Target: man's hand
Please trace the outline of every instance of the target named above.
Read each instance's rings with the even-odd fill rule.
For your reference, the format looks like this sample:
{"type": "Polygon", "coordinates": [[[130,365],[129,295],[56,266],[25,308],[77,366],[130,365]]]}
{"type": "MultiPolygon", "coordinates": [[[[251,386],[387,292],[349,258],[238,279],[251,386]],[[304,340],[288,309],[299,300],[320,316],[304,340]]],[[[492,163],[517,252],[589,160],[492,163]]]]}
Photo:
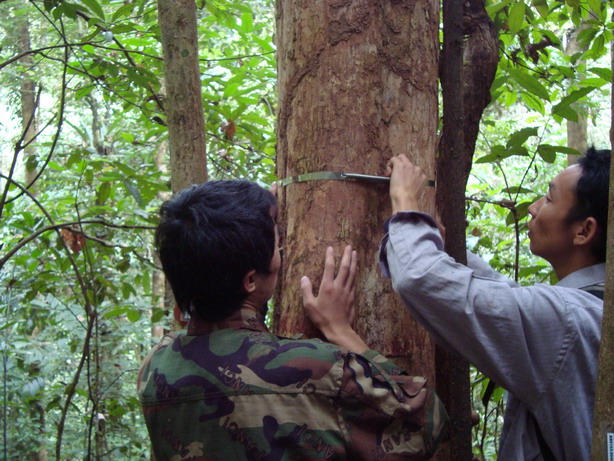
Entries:
{"type": "Polygon", "coordinates": [[[410,160],[403,154],[390,158],[387,167],[387,174],[391,178],[389,191],[392,207],[393,214],[402,211],[420,211],[419,204],[419,200],[424,188],[426,177],[420,168],[412,164],[410,160]]]}
{"type": "Polygon", "coordinates": [[[355,313],[354,305],[355,283],[357,268],[357,255],[348,244],[344,251],[337,276],[335,278],[335,259],[332,247],[327,248],[325,259],[325,267],[317,298],[313,294],[312,284],[309,278],[305,276],[301,278],[301,286],[305,311],[310,319],[329,341],[356,353],[364,352],[368,348],[351,326],[355,313]]]}

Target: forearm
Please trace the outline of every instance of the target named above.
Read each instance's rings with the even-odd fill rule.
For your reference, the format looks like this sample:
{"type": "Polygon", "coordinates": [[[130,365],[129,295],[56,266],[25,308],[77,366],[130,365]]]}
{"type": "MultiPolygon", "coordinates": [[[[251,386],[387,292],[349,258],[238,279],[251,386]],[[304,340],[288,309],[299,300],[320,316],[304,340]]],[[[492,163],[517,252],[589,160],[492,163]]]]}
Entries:
{"type": "Polygon", "coordinates": [[[368,350],[369,348],[359,335],[348,325],[341,327],[336,327],[332,326],[326,327],[322,327],[321,330],[328,341],[346,349],[351,352],[360,354],[368,350]]]}

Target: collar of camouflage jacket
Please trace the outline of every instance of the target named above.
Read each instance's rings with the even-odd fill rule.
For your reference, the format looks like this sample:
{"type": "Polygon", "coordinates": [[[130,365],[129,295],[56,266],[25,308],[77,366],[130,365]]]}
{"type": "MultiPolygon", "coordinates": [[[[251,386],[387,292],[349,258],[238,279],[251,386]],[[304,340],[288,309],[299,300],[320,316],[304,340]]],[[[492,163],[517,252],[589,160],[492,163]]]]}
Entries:
{"type": "Polygon", "coordinates": [[[187,334],[191,336],[207,334],[214,331],[231,328],[234,329],[245,329],[265,332],[269,331],[264,323],[262,315],[253,308],[243,307],[236,311],[229,317],[219,322],[207,322],[197,319],[193,316],[190,320],[187,329],[187,334]]]}

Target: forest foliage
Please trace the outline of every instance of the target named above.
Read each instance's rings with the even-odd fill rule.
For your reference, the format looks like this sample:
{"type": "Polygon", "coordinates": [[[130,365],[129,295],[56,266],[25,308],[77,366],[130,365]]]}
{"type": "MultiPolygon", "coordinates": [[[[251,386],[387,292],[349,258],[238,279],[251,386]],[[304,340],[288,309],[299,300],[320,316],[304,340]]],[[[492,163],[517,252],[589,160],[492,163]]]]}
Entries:
{"type": "MultiPolygon", "coordinates": [[[[172,324],[155,284],[157,267],[151,240],[159,205],[170,193],[163,67],[155,1],[76,0],[2,0],[0,6],[5,17],[0,28],[0,132],[0,270],[0,349],[2,362],[2,452],[5,459],[45,459],[149,459],[149,445],[135,390],[137,367],[155,340],[153,333],[172,324]],[[30,94],[34,110],[23,111],[25,94],[30,94]]],[[[492,101],[484,116],[467,192],[468,246],[484,256],[495,267],[524,283],[553,279],[548,267],[522,250],[528,205],[543,192],[549,178],[577,152],[567,146],[565,124],[587,117],[590,143],[606,148],[611,116],[609,101],[612,73],[608,58],[613,36],[612,4],[599,0],[488,0],[487,8],[500,37],[500,64],[491,91],[492,101]],[[577,51],[568,51],[572,37],[578,44],[577,51]]],[[[274,2],[267,0],[197,2],[201,75],[207,135],[207,161],[210,178],[245,178],[269,185],[274,180],[276,91],[274,2]]],[[[498,389],[485,410],[480,403],[487,381],[476,373],[474,380],[474,398],[482,423],[475,428],[475,453],[485,459],[494,459],[503,393],[498,389]]]]}

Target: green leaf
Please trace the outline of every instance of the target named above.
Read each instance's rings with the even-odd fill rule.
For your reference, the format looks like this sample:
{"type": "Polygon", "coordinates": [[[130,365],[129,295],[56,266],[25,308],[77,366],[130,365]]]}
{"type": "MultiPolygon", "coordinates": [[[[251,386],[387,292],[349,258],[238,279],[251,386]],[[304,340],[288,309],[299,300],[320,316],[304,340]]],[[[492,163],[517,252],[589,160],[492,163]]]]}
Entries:
{"type": "MultiPolygon", "coordinates": [[[[116,22],[119,18],[127,18],[132,12],[134,8],[134,3],[130,2],[123,5],[114,12],[112,16],[111,21],[112,23],[116,22]]],[[[134,29],[134,27],[131,28],[134,29]]]]}
{"type": "Polygon", "coordinates": [[[143,313],[139,310],[131,309],[126,312],[127,319],[134,323],[135,322],[139,320],[142,314],[143,313]]]}
{"type": "Polygon", "coordinates": [[[139,189],[131,183],[128,179],[124,178],[122,181],[123,183],[126,188],[135,199],[139,205],[139,206],[143,206],[143,202],[139,189]]]}
{"type": "Polygon", "coordinates": [[[83,4],[84,4],[88,7],[90,11],[100,18],[104,20],[105,19],[105,15],[103,10],[100,4],[95,0],[81,0],[83,4]]]}
{"type": "Polygon", "coordinates": [[[251,13],[242,13],[241,20],[241,26],[239,30],[245,33],[251,32],[253,29],[253,18],[251,13]]]}
{"type": "Polygon", "coordinates": [[[511,187],[502,189],[501,193],[511,194],[526,193],[530,193],[534,192],[530,189],[519,186],[513,186],[511,187]]]}
{"type": "Polygon", "coordinates": [[[513,2],[513,0],[504,0],[502,1],[497,3],[486,7],[486,9],[491,18],[503,9],[513,2]]]}
{"type": "Polygon", "coordinates": [[[595,89],[594,87],[588,87],[572,91],[569,95],[565,97],[557,104],[552,108],[552,112],[556,114],[560,114],[560,111],[568,107],[575,102],[584,97],[595,89]]]}
{"type": "Polygon", "coordinates": [[[105,312],[104,314],[104,318],[112,318],[120,316],[125,314],[128,310],[129,309],[125,306],[119,306],[121,307],[116,307],[105,312]]]}
{"type": "Polygon", "coordinates": [[[532,94],[527,92],[521,92],[520,96],[522,100],[526,105],[526,106],[535,111],[543,115],[545,114],[545,106],[542,99],[538,98],[532,94]]]}
{"type": "Polygon", "coordinates": [[[163,309],[155,307],[152,310],[151,321],[154,323],[159,322],[163,318],[165,313],[164,309],[163,309]]]}
{"type": "Polygon", "coordinates": [[[89,44],[86,44],[82,46],[82,49],[86,52],[92,54],[96,54],[96,50],[93,46],[89,44]]]}
{"type": "Polygon", "coordinates": [[[576,39],[579,44],[583,47],[585,47],[591,42],[598,32],[598,29],[588,27],[590,28],[585,28],[581,30],[578,34],[576,39]]]}
{"type": "Polygon", "coordinates": [[[534,136],[538,136],[538,127],[527,127],[513,133],[508,140],[507,144],[507,148],[510,149],[511,147],[520,146],[526,142],[528,138],[534,136]]]}
{"type": "Polygon", "coordinates": [[[508,18],[508,23],[509,31],[511,35],[517,34],[522,27],[524,21],[525,15],[525,5],[523,1],[520,1],[511,6],[508,18]]]}
{"type": "Polygon", "coordinates": [[[576,110],[572,107],[571,106],[567,106],[560,109],[555,113],[553,111],[553,115],[562,117],[566,119],[574,122],[578,122],[578,114],[576,110]]]}
{"type": "Polygon", "coordinates": [[[96,200],[98,204],[104,204],[110,196],[111,192],[111,183],[109,182],[103,182],[99,188],[97,194],[97,200],[96,200]]]}
{"type": "Polygon", "coordinates": [[[550,164],[555,161],[556,153],[561,153],[567,155],[581,155],[581,152],[575,149],[565,146],[559,146],[547,144],[540,144],[538,147],[538,152],[541,157],[550,164]]]}
{"type": "Polygon", "coordinates": [[[587,70],[597,75],[603,79],[609,82],[613,81],[612,80],[612,69],[608,68],[604,68],[594,67],[587,70]]]}
{"type": "Polygon", "coordinates": [[[548,91],[536,78],[522,70],[518,69],[508,69],[508,72],[513,79],[522,87],[534,95],[538,97],[547,101],[550,101],[550,95],[548,91]]]}

